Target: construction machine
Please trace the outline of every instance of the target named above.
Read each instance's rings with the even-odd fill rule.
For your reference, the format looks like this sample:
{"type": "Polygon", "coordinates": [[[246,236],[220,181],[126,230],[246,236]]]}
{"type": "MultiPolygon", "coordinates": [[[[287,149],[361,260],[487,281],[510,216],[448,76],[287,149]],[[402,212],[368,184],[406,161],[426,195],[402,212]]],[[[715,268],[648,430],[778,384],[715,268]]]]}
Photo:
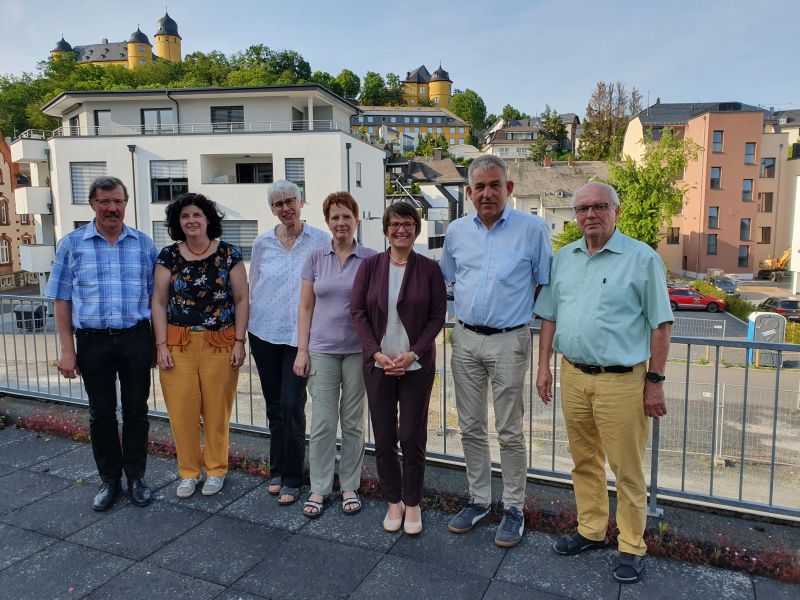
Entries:
{"type": "Polygon", "coordinates": [[[777,281],[789,275],[786,269],[791,255],[791,248],[788,248],[779,259],[769,257],[761,261],[759,265],[759,269],[757,273],[757,279],[770,279],[773,281],[777,281]]]}

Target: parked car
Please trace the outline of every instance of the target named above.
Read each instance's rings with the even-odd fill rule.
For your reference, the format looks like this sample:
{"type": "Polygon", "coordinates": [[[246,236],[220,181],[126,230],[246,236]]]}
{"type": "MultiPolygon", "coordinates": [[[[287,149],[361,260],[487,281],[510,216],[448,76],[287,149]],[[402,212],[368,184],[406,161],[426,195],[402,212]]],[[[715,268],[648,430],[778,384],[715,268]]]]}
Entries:
{"type": "Polygon", "coordinates": [[[800,298],[794,297],[785,298],[773,297],[769,297],[756,307],[759,311],[774,312],[781,314],[788,320],[794,322],[800,322],[800,298]]]}
{"type": "Polygon", "coordinates": [[[738,291],[737,284],[733,279],[726,277],[719,277],[713,278],[709,278],[709,283],[710,283],[720,289],[727,294],[735,296],[739,296],[740,295],[738,291]]]}
{"type": "Polygon", "coordinates": [[[668,290],[669,292],[670,305],[673,311],[675,311],[680,308],[685,309],[696,309],[705,310],[712,313],[725,309],[725,303],[722,299],[712,296],[708,296],[689,288],[673,288],[668,290]]]}

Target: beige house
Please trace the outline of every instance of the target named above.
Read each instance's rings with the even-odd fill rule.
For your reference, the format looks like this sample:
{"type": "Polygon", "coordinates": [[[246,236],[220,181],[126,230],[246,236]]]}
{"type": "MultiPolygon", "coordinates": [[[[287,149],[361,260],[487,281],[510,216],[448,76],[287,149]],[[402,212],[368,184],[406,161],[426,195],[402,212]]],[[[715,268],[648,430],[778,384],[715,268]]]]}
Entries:
{"type": "Polygon", "coordinates": [[[15,191],[17,184],[18,170],[14,168],[11,159],[10,149],[4,138],[0,135],[0,290],[6,291],[38,282],[35,274],[22,271],[20,260],[20,245],[29,245],[35,243],[35,231],[33,220],[29,214],[18,214],[15,198],[15,191]]]}

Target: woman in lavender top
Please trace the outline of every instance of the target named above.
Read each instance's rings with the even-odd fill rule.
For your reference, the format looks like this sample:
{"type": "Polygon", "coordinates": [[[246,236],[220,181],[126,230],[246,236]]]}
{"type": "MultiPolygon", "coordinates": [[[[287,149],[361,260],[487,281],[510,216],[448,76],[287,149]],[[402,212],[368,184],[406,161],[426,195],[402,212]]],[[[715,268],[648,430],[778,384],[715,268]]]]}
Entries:
{"type": "Polygon", "coordinates": [[[293,372],[299,377],[308,377],[308,387],[312,397],[312,422],[309,448],[311,491],[302,513],[309,518],[320,517],[332,491],[335,464],[337,424],[341,423],[342,441],[339,475],[342,494],[342,511],[350,516],[360,511],[361,503],[358,493],[364,452],[364,422],[365,402],[361,344],[350,317],[350,299],[354,277],[363,259],[377,253],[355,242],[359,211],[358,204],[348,192],[338,192],[328,195],[323,204],[323,214],[333,237],[332,243],[311,253],[304,266],[298,317],[298,349],[293,372]]]}

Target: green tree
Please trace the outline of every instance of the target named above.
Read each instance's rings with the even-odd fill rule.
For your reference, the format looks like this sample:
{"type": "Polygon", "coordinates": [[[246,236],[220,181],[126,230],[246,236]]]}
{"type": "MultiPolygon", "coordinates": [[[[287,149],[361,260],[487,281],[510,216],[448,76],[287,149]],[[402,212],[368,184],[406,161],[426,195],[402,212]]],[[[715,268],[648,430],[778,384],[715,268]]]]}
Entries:
{"type": "Polygon", "coordinates": [[[415,155],[420,156],[433,156],[435,148],[441,148],[443,157],[449,157],[448,147],[448,143],[443,134],[435,135],[423,135],[420,136],[417,147],[415,151],[415,155]]]}
{"type": "Polygon", "coordinates": [[[531,117],[528,114],[520,111],[509,104],[507,104],[502,108],[501,116],[507,124],[509,121],[516,120],[528,119],[531,117]]]}
{"type": "Polygon", "coordinates": [[[358,96],[361,86],[360,78],[353,72],[347,69],[343,69],[336,77],[336,81],[340,87],[344,97],[351,100],[355,100],[358,96]]]}
{"type": "Polygon", "coordinates": [[[385,78],[386,84],[384,95],[384,100],[387,105],[398,106],[405,105],[405,99],[403,91],[403,85],[400,77],[394,73],[387,73],[385,78]]]}
{"type": "Polygon", "coordinates": [[[474,90],[466,89],[465,91],[454,94],[450,102],[450,110],[470,125],[474,137],[478,131],[484,129],[486,118],[486,107],[482,98],[474,90]]]}
{"type": "Polygon", "coordinates": [[[566,223],[565,224],[562,232],[552,236],[552,243],[554,251],[559,251],[564,246],[580,239],[583,235],[576,221],[573,220],[566,223]]]}
{"type": "Polygon", "coordinates": [[[386,85],[382,76],[375,72],[368,71],[364,78],[359,100],[360,104],[368,106],[383,106],[385,103],[385,97],[386,85]]]}
{"type": "Polygon", "coordinates": [[[547,138],[539,135],[529,147],[529,159],[539,162],[543,161],[547,152],[549,144],[547,138]]]}
{"type": "Polygon", "coordinates": [[[176,87],[217,87],[226,85],[231,69],[230,63],[224,54],[218,51],[212,51],[207,54],[202,52],[196,52],[188,55],[183,59],[184,71],[181,80],[177,82],[176,87]]]}
{"type": "Polygon", "coordinates": [[[696,159],[701,147],[688,140],[680,140],[673,136],[671,130],[665,128],[659,141],[653,141],[650,133],[640,142],[644,147],[644,152],[637,162],[627,155],[620,164],[611,164],[607,181],[616,189],[620,197],[621,205],[618,227],[623,233],[657,248],[663,230],[682,209],[684,196],[689,187],[677,184],[689,162],[696,159]]]}
{"type": "Polygon", "coordinates": [[[623,81],[612,83],[599,82],[591,96],[586,110],[581,141],[581,157],[586,160],[617,160],[621,152],[626,127],[632,116],[642,111],[641,95],[634,87],[629,93],[623,81]]]}
{"type": "Polygon", "coordinates": [[[553,109],[547,104],[544,111],[539,116],[540,121],[548,139],[554,142],[556,151],[560,152],[562,149],[562,143],[566,137],[566,126],[563,122],[558,112],[553,109]]]}

